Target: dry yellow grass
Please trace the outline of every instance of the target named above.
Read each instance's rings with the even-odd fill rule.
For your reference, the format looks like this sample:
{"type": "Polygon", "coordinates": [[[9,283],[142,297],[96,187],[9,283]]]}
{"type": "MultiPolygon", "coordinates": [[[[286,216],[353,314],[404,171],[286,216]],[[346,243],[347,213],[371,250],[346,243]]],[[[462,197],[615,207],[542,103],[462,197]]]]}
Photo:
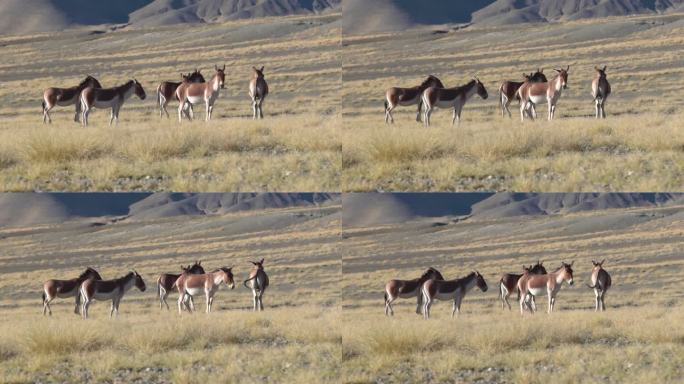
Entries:
{"type": "Polygon", "coordinates": [[[671,191],[683,188],[684,146],[679,108],[684,100],[679,92],[682,63],[678,54],[683,44],[681,23],[660,24],[680,19],[682,15],[674,15],[503,27],[473,27],[442,34],[432,34],[433,28],[419,28],[399,33],[368,36],[345,36],[343,52],[343,158],[342,191],[456,191],[487,190],[544,191],[671,191]],[[384,124],[383,102],[384,90],[392,86],[414,86],[429,74],[436,74],[448,87],[464,84],[475,74],[485,83],[489,94],[487,101],[475,96],[465,105],[460,126],[451,127],[451,111],[437,110],[432,117],[433,126],[427,129],[415,121],[415,107],[399,107],[394,113],[396,124],[391,128],[384,124]],[[499,107],[498,88],[502,81],[519,79],[522,73],[542,67],[551,78],[554,67],[570,65],[569,88],[564,91],[553,123],[545,121],[546,105],[539,106],[540,121],[521,123],[516,101],[511,104],[513,119],[502,118],[499,107]],[[608,65],[608,77],[614,92],[607,103],[608,120],[596,121],[590,92],[594,65],[608,65]],[[410,53],[406,47],[420,47],[410,53]]]}
{"type": "Polygon", "coordinates": [[[170,190],[196,191],[279,190],[331,191],[339,189],[341,158],[339,97],[330,92],[341,88],[341,70],[339,56],[340,30],[332,24],[340,15],[311,16],[139,30],[123,30],[97,35],[82,31],[72,31],[56,34],[4,38],[0,50],[3,86],[0,95],[5,101],[0,109],[0,190],[26,190],[77,191],[170,190]],[[73,107],[57,107],[52,111],[53,125],[44,127],[40,110],[42,90],[49,86],[74,86],[87,74],[95,75],[105,87],[121,84],[135,76],[143,85],[148,96],[143,102],[134,97],[123,106],[118,127],[108,127],[109,111],[95,111],[90,120],[91,126],[83,129],[73,122],[73,107]],[[213,65],[224,63],[226,67],[226,85],[214,109],[214,120],[208,124],[204,122],[204,106],[196,106],[196,122],[179,125],[177,121],[177,102],[169,103],[170,120],[159,118],[155,92],[160,81],[179,79],[178,73],[200,68],[207,79],[213,75],[213,65]],[[251,106],[247,90],[252,65],[264,65],[271,92],[264,105],[265,120],[251,121],[251,106]]]}

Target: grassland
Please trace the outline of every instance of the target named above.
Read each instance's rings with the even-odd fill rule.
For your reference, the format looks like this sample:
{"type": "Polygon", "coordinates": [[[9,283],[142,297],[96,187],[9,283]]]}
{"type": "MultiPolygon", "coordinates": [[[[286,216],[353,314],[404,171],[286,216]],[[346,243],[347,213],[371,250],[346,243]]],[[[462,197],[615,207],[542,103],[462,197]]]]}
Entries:
{"type": "Polygon", "coordinates": [[[535,218],[509,218],[452,222],[446,219],[429,219],[376,227],[344,228],[343,255],[343,375],[348,383],[392,383],[415,382],[445,383],[476,382],[488,383],[601,382],[606,383],[677,382],[681,380],[684,351],[683,305],[684,290],[680,284],[683,262],[678,245],[683,239],[681,206],[643,209],[613,210],[535,218]],[[485,276],[489,289],[484,293],[475,288],[465,297],[460,318],[451,319],[451,303],[437,302],[432,309],[433,317],[427,321],[415,314],[415,300],[401,300],[396,304],[394,318],[385,318],[382,296],[384,283],[391,278],[415,278],[428,266],[436,267],[450,280],[476,269],[485,276]],[[566,285],[560,290],[554,314],[547,316],[545,298],[538,299],[539,313],[521,316],[513,298],[513,311],[503,310],[498,297],[498,281],[503,272],[514,272],[539,259],[551,270],[564,261],[574,261],[575,285],[570,288],[566,285]],[[606,297],[607,312],[594,313],[594,294],[588,287],[592,259],[607,259],[605,266],[613,278],[613,288],[606,297]]]}
{"type": "Polygon", "coordinates": [[[236,191],[240,190],[317,191],[338,190],[341,171],[340,116],[338,91],[342,85],[339,53],[340,31],[335,22],[340,15],[316,17],[271,18],[257,21],[239,21],[222,24],[92,32],[82,30],[32,36],[0,37],[1,96],[4,101],[0,111],[0,189],[8,191],[40,190],[61,191],[124,191],[137,190],[236,191]],[[96,76],[106,88],[120,84],[132,78],[139,79],[148,96],[143,102],[134,97],[121,110],[119,126],[108,127],[109,112],[95,111],[91,118],[91,127],[82,128],[72,121],[73,107],[58,107],[52,112],[54,124],[49,127],[43,126],[40,106],[43,89],[50,86],[75,86],[87,73],[96,76]],[[196,107],[196,121],[179,125],[177,121],[177,103],[169,104],[170,119],[160,119],[156,105],[156,87],[163,79],[176,81],[180,73],[199,68],[207,78],[212,77],[214,64],[226,66],[226,87],[216,105],[212,123],[204,123],[204,107],[196,107]],[[264,65],[271,92],[264,104],[265,120],[252,122],[248,85],[252,65],[264,65]]]}
{"type": "Polygon", "coordinates": [[[0,259],[3,321],[0,330],[0,381],[17,383],[40,382],[122,382],[197,383],[211,381],[234,383],[327,382],[339,377],[341,353],[341,335],[339,297],[340,258],[338,253],[339,225],[339,205],[319,209],[301,208],[234,214],[216,217],[165,219],[142,221],[123,221],[103,226],[78,221],[64,224],[1,230],[4,244],[0,259]],[[146,292],[130,291],[122,301],[118,318],[110,320],[108,303],[94,303],[89,320],[84,321],[73,315],[73,300],[55,300],[51,318],[42,316],[39,302],[41,282],[46,279],[77,275],[85,266],[94,266],[107,278],[118,277],[133,267],[145,278],[146,292]],[[209,268],[233,265],[237,286],[233,291],[222,287],[216,296],[213,313],[205,315],[203,299],[197,300],[198,314],[179,316],[173,307],[177,295],[169,296],[172,311],[160,310],[156,294],[155,278],[159,273],[176,271],[179,265],[200,258],[209,268]],[[248,259],[266,258],[265,268],[271,279],[271,286],[264,296],[265,312],[251,313],[251,293],[241,285],[250,270],[248,259]]]}
{"type": "Polygon", "coordinates": [[[343,162],[342,191],[462,191],[481,190],[550,191],[668,191],[681,189],[684,184],[684,138],[681,131],[681,106],[684,100],[678,89],[684,63],[678,54],[684,44],[681,15],[623,18],[540,25],[493,27],[474,26],[457,30],[430,27],[412,29],[404,32],[363,36],[345,36],[343,40],[343,162]],[[433,126],[427,129],[415,121],[415,107],[401,107],[394,112],[396,124],[390,128],[384,124],[383,102],[384,90],[392,86],[415,86],[429,74],[438,75],[448,87],[464,84],[475,74],[483,81],[489,93],[487,101],[475,96],[465,105],[460,126],[451,127],[451,111],[439,110],[432,115],[433,126]],[[569,88],[563,92],[554,122],[545,121],[546,105],[539,108],[541,120],[521,124],[516,102],[512,103],[513,119],[500,116],[498,89],[502,81],[522,78],[521,74],[540,68],[551,78],[554,68],[570,65],[569,88]],[[595,65],[607,65],[613,93],[607,104],[608,119],[596,122],[590,90],[595,65]]]}

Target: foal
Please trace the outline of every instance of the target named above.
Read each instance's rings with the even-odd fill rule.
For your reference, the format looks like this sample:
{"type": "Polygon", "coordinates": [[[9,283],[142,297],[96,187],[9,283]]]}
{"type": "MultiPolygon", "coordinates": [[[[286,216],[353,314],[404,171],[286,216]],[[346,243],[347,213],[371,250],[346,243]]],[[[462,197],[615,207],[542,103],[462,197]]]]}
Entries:
{"type": "Polygon", "coordinates": [[[470,274],[463,278],[452,280],[427,280],[423,285],[421,290],[422,292],[424,305],[423,310],[424,319],[429,319],[431,305],[435,299],[444,300],[453,300],[452,318],[458,311],[459,315],[462,301],[466,293],[476,286],[483,292],[487,292],[488,288],[483,276],[476,271],[470,272],[470,274]]]}
{"type": "Polygon", "coordinates": [[[249,86],[249,95],[252,100],[253,116],[253,120],[258,118],[263,119],[262,103],[268,94],[269,90],[263,74],[264,66],[259,69],[252,67],[253,71],[249,86]]]}
{"type": "Polygon", "coordinates": [[[101,88],[101,84],[93,77],[89,75],[77,86],[68,88],[56,88],[52,87],[44,90],[42,105],[43,113],[43,123],[51,123],[50,110],[56,106],[64,106],[75,105],[75,110],[74,121],[79,122],[81,111],[80,95],[83,89],[88,87],[101,88]]]}
{"type": "MultiPolygon", "coordinates": [[[[160,302],[160,309],[162,309],[165,303],[168,311],[170,309],[168,304],[166,300],[176,281],[180,276],[180,274],[163,273],[158,277],[157,282],[158,290],[158,294],[160,302]]],[[[186,267],[181,266],[182,273],[197,274],[204,274],[205,272],[204,268],[200,265],[202,261],[196,261],[193,265],[186,267]]]]}
{"type": "Polygon", "coordinates": [[[430,74],[420,85],[409,88],[405,88],[393,87],[386,90],[385,99],[385,123],[395,123],[391,112],[398,106],[404,106],[417,105],[416,121],[421,122],[422,94],[425,89],[432,87],[444,88],[444,86],[438,78],[430,74]]]}
{"type": "Polygon", "coordinates": [[[521,121],[524,121],[524,117],[526,113],[532,118],[536,118],[535,104],[548,103],[548,121],[553,120],[557,104],[561,96],[562,90],[567,88],[569,66],[565,69],[554,69],[558,73],[550,82],[538,83],[525,82],[519,89],[517,94],[521,101],[521,105],[520,109],[521,115],[521,121]]]}
{"type": "MultiPolygon", "coordinates": [[[[178,113],[179,118],[179,122],[182,122],[182,113],[186,108],[203,101],[206,107],[206,121],[210,121],[214,103],[219,96],[220,90],[225,88],[225,63],[220,70],[215,64],[215,75],[206,83],[183,83],[177,88],[176,93],[177,97],[180,102],[178,113]]],[[[190,121],[191,116],[187,115],[190,121]]]]}
{"type": "Polygon", "coordinates": [[[253,268],[250,272],[249,278],[243,282],[244,286],[252,290],[253,296],[253,311],[263,311],[263,304],[262,297],[269,284],[269,279],[263,268],[264,258],[257,262],[250,262],[253,264],[253,268]]]}
{"type": "Polygon", "coordinates": [[[142,86],[137,80],[133,79],[120,86],[106,89],[89,87],[83,90],[80,97],[81,101],[81,107],[83,111],[83,126],[88,126],[88,117],[92,108],[98,108],[111,109],[111,116],[109,124],[111,126],[114,121],[118,122],[119,112],[125,101],[134,94],[144,101],[146,97],[145,91],[142,86]]]}
{"type": "Polygon", "coordinates": [[[75,304],[74,313],[79,315],[80,299],[80,287],[83,282],[88,279],[92,279],[101,280],[101,277],[95,269],[88,267],[80,276],[74,279],[64,280],[54,280],[56,279],[47,280],[43,285],[43,292],[42,296],[43,302],[43,315],[45,315],[47,311],[51,317],[52,313],[49,303],[56,298],[62,298],[75,297],[75,304]]]}
{"type": "Polygon", "coordinates": [[[142,278],[137,272],[133,270],[126,275],[120,278],[112,280],[98,280],[90,279],[86,280],[81,284],[80,291],[84,299],[82,309],[82,313],[83,319],[88,319],[88,308],[94,300],[100,300],[102,301],[111,300],[112,302],[110,313],[111,318],[115,312],[118,317],[120,302],[126,292],[134,286],[143,292],[147,289],[142,278]]]}
{"type": "Polygon", "coordinates": [[[596,75],[592,82],[592,95],[595,103],[596,113],[596,118],[606,118],[605,109],[604,110],[605,102],[611,93],[611,87],[607,79],[606,73],[607,65],[602,68],[595,67],[596,75]]]}
{"type": "Polygon", "coordinates": [[[521,82],[511,81],[504,81],[499,89],[500,95],[500,105],[502,112],[502,117],[505,117],[506,111],[511,119],[512,116],[509,106],[514,98],[520,101],[519,97],[517,95],[518,89],[526,82],[530,82],[534,83],[541,82],[546,82],[548,81],[546,77],[543,73],[543,69],[537,69],[537,72],[529,74],[523,74],[525,81],[521,82]]]}
{"type": "Polygon", "coordinates": [[[177,88],[184,82],[195,83],[205,83],[205,79],[196,68],[194,72],[186,75],[181,73],[181,82],[163,81],[157,88],[157,103],[160,109],[160,119],[165,112],[168,119],[170,117],[166,107],[170,103],[171,99],[175,97],[177,88]]]}
{"type": "Polygon", "coordinates": [[[394,316],[394,312],[392,307],[392,303],[399,298],[406,298],[417,297],[417,302],[416,313],[421,315],[422,305],[422,300],[421,287],[425,281],[432,279],[444,280],[444,279],[440,272],[434,268],[430,267],[418,278],[409,280],[398,280],[394,279],[389,281],[385,287],[385,314],[394,316]]]}
{"type": "Polygon", "coordinates": [[[603,267],[604,259],[600,262],[592,261],[593,266],[591,278],[592,285],[587,285],[593,289],[596,297],[596,302],[595,311],[605,311],[605,304],[604,300],[605,294],[612,284],[611,278],[607,271],[603,267]]]}
{"type": "Polygon", "coordinates": [[[516,290],[518,295],[517,300],[520,300],[520,292],[517,288],[518,281],[525,273],[538,274],[548,274],[542,262],[538,261],[536,265],[528,267],[523,266],[523,274],[507,273],[503,274],[499,282],[499,297],[502,302],[502,309],[504,309],[506,304],[511,311],[511,306],[508,299],[513,291],[516,290]]]}
{"type": "Polygon", "coordinates": [[[234,289],[234,282],[231,268],[222,267],[206,274],[190,274],[185,272],[178,278],[174,284],[177,288],[179,293],[178,306],[179,314],[182,314],[182,306],[185,305],[187,310],[191,312],[194,310],[194,304],[192,309],[187,306],[187,301],[185,295],[190,297],[204,293],[206,297],[206,313],[210,313],[215,295],[219,288],[221,283],[228,285],[230,289],[234,289]]]}
{"type": "Polygon", "coordinates": [[[548,312],[550,315],[555,304],[556,295],[561,288],[563,282],[566,281],[571,287],[573,284],[573,270],[571,268],[575,261],[569,264],[563,263],[556,271],[543,275],[533,275],[529,273],[525,273],[518,281],[518,288],[521,294],[520,303],[521,314],[523,314],[526,305],[532,314],[536,308],[534,302],[530,303],[530,299],[536,296],[548,295],[548,312]]]}
{"type": "Polygon", "coordinates": [[[458,119],[459,125],[462,110],[467,100],[477,93],[483,99],[488,99],[488,94],[483,83],[475,76],[470,82],[463,86],[451,88],[442,88],[432,87],[425,89],[422,95],[422,102],[425,106],[424,115],[424,122],[426,127],[430,127],[430,117],[435,107],[444,108],[453,108],[452,126],[458,119]]]}

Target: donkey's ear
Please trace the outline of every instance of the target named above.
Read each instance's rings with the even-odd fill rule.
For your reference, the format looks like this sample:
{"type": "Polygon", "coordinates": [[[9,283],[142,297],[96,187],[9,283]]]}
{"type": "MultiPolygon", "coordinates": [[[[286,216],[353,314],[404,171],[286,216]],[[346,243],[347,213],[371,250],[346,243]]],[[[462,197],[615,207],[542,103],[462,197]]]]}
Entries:
{"type": "Polygon", "coordinates": [[[224,64],[222,68],[222,71],[225,71],[226,65],[224,64]]]}
{"type": "Polygon", "coordinates": [[[262,264],[263,264],[264,260],[264,258],[262,258],[259,263],[262,264]]]}
{"type": "Polygon", "coordinates": [[[604,259],[598,264],[602,265],[603,265],[603,264],[605,261],[605,259],[604,259]]]}
{"type": "Polygon", "coordinates": [[[261,71],[263,72],[265,67],[264,68],[263,64],[260,70],[261,71]]]}
{"type": "Polygon", "coordinates": [[[568,65],[566,69],[566,72],[569,71],[570,65],[568,65]]]}
{"type": "Polygon", "coordinates": [[[215,70],[218,71],[218,67],[215,63],[215,70]]]}
{"type": "Polygon", "coordinates": [[[605,72],[607,68],[607,64],[606,66],[605,64],[602,70],[604,72],[605,72]]]}

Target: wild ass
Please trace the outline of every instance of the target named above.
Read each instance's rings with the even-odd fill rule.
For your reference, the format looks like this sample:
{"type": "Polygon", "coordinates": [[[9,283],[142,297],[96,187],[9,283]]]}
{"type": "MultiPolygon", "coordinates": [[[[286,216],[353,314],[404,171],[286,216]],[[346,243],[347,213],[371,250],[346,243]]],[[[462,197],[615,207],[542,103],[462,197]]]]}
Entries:
{"type": "Polygon", "coordinates": [[[572,266],[574,262],[567,264],[563,262],[559,268],[553,272],[543,275],[534,275],[526,272],[518,281],[518,288],[521,294],[520,303],[521,314],[523,314],[526,305],[531,313],[537,310],[533,300],[530,304],[531,297],[548,295],[548,313],[551,313],[555,304],[556,296],[565,280],[571,287],[573,284],[573,273],[572,266]]]}
{"type": "Polygon", "coordinates": [[[538,261],[536,265],[528,267],[523,266],[523,274],[507,273],[503,274],[499,282],[499,297],[502,302],[502,309],[505,309],[506,304],[511,311],[511,306],[508,299],[514,290],[517,291],[518,296],[516,300],[520,300],[520,292],[517,288],[518,281],[523,275],[526,272],[533,274],[546,274],[547,272],[541,261],[538,261]]]}
{"type": "Polygon", "coordinates": [[[611,87],[607,79],[606,73],[607,65],[602,68],[595,67],[596,75],[592,82],[592,93],[593,99],[595,103],[596,113],[596,118],[606,118],[605,109],[604,109],[606,100],[611,93],[611,87]]]}
{"type": "Polygon", "coordinates": [[[133,270],[124,276],[120,278],[112,280],[99,280],[89,279],[84,281],[81,285],[80,292],[83,297],[82,313],[83,319],[87,319],[89,307],[94,300],[106,301],[111,300],[112,302],[110,313],[111,318],[115,312],[118,317],[120,302],[126,292],[134,286],[138,288],[142,293],[147,289],[142,278],[137,272],[133,270]]]}
{"type": "Polygon", "coordinates": [[[263,119],[263,114],[262,105],[264,100],[268,94],[269,90],[263,73],[264,65],[259,69],[252,67],[253,71],[252,77],[249,84],[249,94],[252,101],[253,115],[253,119],[263,119]]]}
{"type": "Polygon", "coordinates": [[[424,106],[424,123],[426,127],[430,127],[430,117],[435,107],[444,108],[453,108],[452,126],[458,119],[459,125],[462,110],[467,100],[477,93],[483,99],[488,99],[488,94],[483,83],[475,76],[470,82],[463,86],[451,88],[444,88],[430,87],[425,90],[422,95],[422,102],[424,106]]]}
{"type": "MultiPolygon", "coordinates": [[[[158,295],[160,302],[160,309],[162,309],[165,303],[168,311],[170,309],[166,299],[173,288],[174,284],[181,274],[163,273],[158,277],[157,281],[158,291],[158,295]]],[[[193,265],[189,265],[186,267],[181,266],[181,271],[190,274],[204,274],[205,272],[204,268],[200,265],[202,261],[196,261],[193,265]]]]}
{"type": "Polygon", "coordinates": [[[594,290],[596,301],[595,311],[605,311],[605,301],[604,303],[605,294],[612,284],[611,278],[607,271],[603,267],[605,260],[604,258],[601,262],[592,261],[593,266],[591,278],[592,285],[587,285],[594,290]]]}
{"type": "Polygon", "coordinates": [[[517,92],[524,82],[533,82],[531,83],[546,82],[548,81],[546,77],[543,73],[543,69],[537,69],[537,72],[528,74],[523,74],[524,81],[523,82],[509,81],[504,81],[499,89],[500,97],[500,104],[502,116],[504,118],[507,111],[510,119],[512,116],[509,106],[514,98],[520,102],[517,92]]]}
{"type": "Polygon", "coordinates": [[[242,283],[247,288],[251,289],[253,294],[253,311],[263,311],[263,304],[262,297],[269,284],[269,279],[263,268],[264,258],[257,262],[251,261],[253,268],[250,272],[249,278],[242,283]]]}
{"type": "Polygon", "coordinates": [[[160,109],[160,118],[162,118],[165,112],[168,119],[170,117],[166,107],[167,107],[172,98],[178,100],[176,96],[176,91],[182,82],[197,83],[205,83],[205,79],[197,68],[195,71],[186,75],[181,73],[181,82],[163,81],[157,88],[157,104],[160,109]]]}
{"type": "Polygon", "coordinates": [[[120,86],[105,89],[89,87],[83,90],[80,97],[81,101],[81,106],[83,117],[83,126],[88,126],[88,118],[90,111],[94,108],[111,109],[111,116],[109,124],[111,126],[114,121],[118,122],[119,112],[125,101],[134,94],[144,101],[146,97],[145,91],[142,86],[137,80],[133,79],[120,86]]]}
{"type": "MultiPolygon", "coordinates": [[[[215,74],[207,83],[183,83],[177,88],[176,93],[177,97],[180,102],[178,112],[179,122],[182,122],[182,111],[188,107],[192,108],[192,105],[197,104],[203,101],[206,107],[206,114],[205,121],[211,120],[211,116],[214,104],[216,100],[219,96],[220,90],[225,88],[225,63],[220,70],[215,64],[215,74]]],[[[193,119],[191,115],[186,115],[189,120],[193,119]]]]}
{"type": "Polygon", "coordinates": [[[444,86],[438,78],[430,74],[420,85],[409,88],[405,88],[393,87],[386,90],[385,99],[385,123],[395,123],[391,112],[398,106],[404,106],[417,105],[416,121],[421,122],[422,94],[425,89],[432,87],[444,88],[444,86]]]}
{"type": "Polygon", "coordinates": [[[184,272],[176,281],[174,285],[177,289],[179,294],[178,305],[179,314],[181,314],[183,305],[185,305],[186,309],[191,312],[194,311],[194,305],[189,308],[187,302],[193,303],[191,297],[204,293],[206,298],[206,313],[210,313],[213,303],[215,295],[219,288],[221,283],[225,283],[230,289],[234,289],[234,281],[232,272],[232,268],[222,267],[211,272],[203,274],[191,274],[184,272]],[[186,298],[187,295],[191,298],[186,298]]]}
{"type": "Polygon", "coordinates": [[[75,304],[74,313],[79,315],[80,303],[80,287],[83,281],[90,279],[94,279],[101,280],[101,277],[95,269],[88,267],[78,278],[66,280],[58,280],[54,279],[48,280],[43,284],[43,292],[42,296],[43,302],[43,315],[46,315],[46,311],[51,316],[52,314],[50,306],[50,302],[56,298],[62,298],[75,297],[75,304]]]}
{"type": "Polygon", "coordinates": [[[56,106],[64,106],[75,105],[75,110],[74,121],[79,123],[80,119],[81,111],[80,95],[83,90],[88,87],[101,88],[101,84],[93,77],[89,75],[77,86],[68,88],[57,88],[53,87],[45,89],[43,95],[42,107],[43,111],[43,123],[51,123],[50,110],[56,106]]]}
{"type": "Polygon", "coordinates": [[[399,280],[395,279],[391,280],[386,284],[384,297],[385,299],[385,315],[395,315],[391,304],[399,298],[406,298],[417,297],[417,302],[416,313],[421,315],[422,307],[422,299],[421,288],[424,282],[431,279],[445,280],[441,274],[437,269],[430,267],[419,277],[411,280],[399,280]]]}
{"type": "Polygon", "coordinates": [[[470,291],[475,285],[483,292],[489,290],[483,276],[475,270],[465,277],[459,279],[449,280],[427,280],[423,285],[421,290],[423,297],[423,314],[425,319],[429,319],[430,313],[430,309],[434,300],[453,300],[452,318],[458,311],[459,315],[462,301],[468,291],[470,291]]]}
{"type": "Polygon", "coordinates": [[[535,106],[538,104],[548,103],[548,121],[553,120],[557,104],[561,96],[562,90],[567,88],[569,66],[565,69],[553,69],[558,73],[550,82],[540,83],[525,82],[519,89],[517,94],[521,102],[520,110],[521,116],[521,121],[523,121],[526,113],[533,119],[536,118],[536,111],[535,106]]]}

